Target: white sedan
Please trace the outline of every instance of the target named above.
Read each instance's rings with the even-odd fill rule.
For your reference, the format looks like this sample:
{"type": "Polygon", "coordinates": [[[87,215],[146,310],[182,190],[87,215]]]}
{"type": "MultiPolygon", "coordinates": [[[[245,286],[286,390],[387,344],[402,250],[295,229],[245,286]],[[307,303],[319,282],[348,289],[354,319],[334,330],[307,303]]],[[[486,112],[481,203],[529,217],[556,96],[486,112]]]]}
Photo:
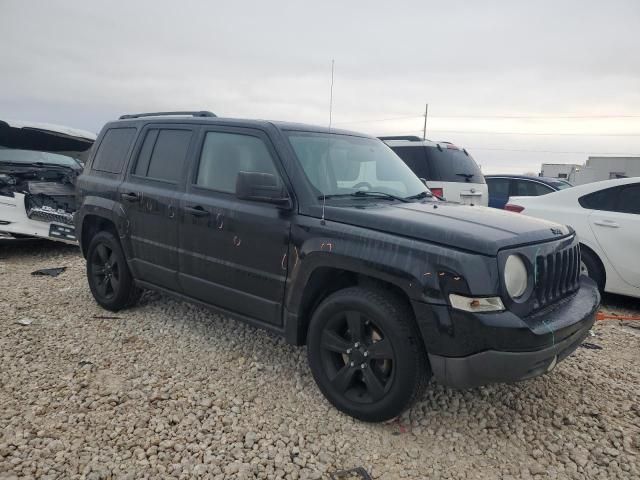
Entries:
{"type": "Polygon", "coordinates": [[[504,209],[572,226],[577,233],[581,244],[582,272],[596,281],[602,291],[636,297],[640,297],[640,177],[635,177],[597,182],[574,187],[538,197],[511,197],[504,209]]]}

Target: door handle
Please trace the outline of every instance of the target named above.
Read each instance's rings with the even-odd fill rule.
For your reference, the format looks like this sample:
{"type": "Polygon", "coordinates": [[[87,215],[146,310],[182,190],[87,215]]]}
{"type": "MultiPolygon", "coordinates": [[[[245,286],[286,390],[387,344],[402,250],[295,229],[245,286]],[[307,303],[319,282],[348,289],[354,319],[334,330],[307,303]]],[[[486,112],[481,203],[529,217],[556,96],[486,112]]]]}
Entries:
{"type": "Polygon", "coordinates": [[[184,207],[184,210],[191,215],[199,217],[206,216],[210,215],[210,212],[206,210],[201,206],[197,205],[198,206],[188,206],[184,207]]]}
{"type": "Polygon", "coordinates": [[[595,220],[594,223],[596,225],[612,228],[619,228],[619,224],[617,222],[610,220],[595,220]]]}
{"type": "Polygon", "coordinates": [[[132,192],[127,192],[129,193],[121,193],[121,198],[130,202],[137,202],[140,200],[140,196],[136,193],[132,192]]]}

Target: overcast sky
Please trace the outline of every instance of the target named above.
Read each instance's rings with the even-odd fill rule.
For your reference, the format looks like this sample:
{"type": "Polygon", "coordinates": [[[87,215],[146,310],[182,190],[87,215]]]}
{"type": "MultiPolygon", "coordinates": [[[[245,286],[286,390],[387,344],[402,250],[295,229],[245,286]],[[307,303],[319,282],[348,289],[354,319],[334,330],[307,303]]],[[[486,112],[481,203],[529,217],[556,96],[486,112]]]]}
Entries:
{"type": "Polygon", "coordinates": [[[0,68],[0,118],[56,123],[98,132],[105,122],[127,112],[206,108],[222,116],[272,119],[328,124],[331,59],[335,59],[333,125],[374,134],[422,134],[424,103],[429,102],[427,137],[437,140],[449,140],[467,147],[486,173],[539,171],[541,162],[584,162],[589,153],[640,154],[640,0],[434,2],[318,1],[113,1],[104,2],[0,0],[0,68]],[[503,133],[530,133],[555,135],[512,135],[503,133]]]}

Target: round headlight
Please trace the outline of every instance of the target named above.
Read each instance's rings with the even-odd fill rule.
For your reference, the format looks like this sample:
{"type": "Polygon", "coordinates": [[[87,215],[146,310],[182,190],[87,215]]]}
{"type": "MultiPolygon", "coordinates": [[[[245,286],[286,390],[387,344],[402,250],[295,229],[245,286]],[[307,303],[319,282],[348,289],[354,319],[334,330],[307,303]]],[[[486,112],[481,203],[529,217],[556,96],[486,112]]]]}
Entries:
{"type": "Polygon", "coordinates": [[[510,255],[506,261],[504,269],[504,277],[506,289],[508,293],[512,298],[516,299],[522,296],[526,290],[528,281],[527,269],[522,259],[517,255],[510,255]]]}

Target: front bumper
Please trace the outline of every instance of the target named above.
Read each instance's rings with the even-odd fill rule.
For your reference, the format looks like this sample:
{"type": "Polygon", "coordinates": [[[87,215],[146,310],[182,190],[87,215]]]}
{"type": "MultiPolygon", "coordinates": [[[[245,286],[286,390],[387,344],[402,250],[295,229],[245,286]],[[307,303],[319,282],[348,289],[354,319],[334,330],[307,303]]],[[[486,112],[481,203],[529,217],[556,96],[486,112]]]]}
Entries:
{"type": "Polygon", "coordinates": [[[597,287],[590,279],[582,276],[580,289],[573,295],[529,317],[522,319],[510,312],[476,314],[452,310],[447,306],[414,305],[418,314],[418,322],[424,338],[433,374],[439,383],[458,388],[467,388],[492,383],[504,382],[509,383],[534,377],[551,370],[555,365],[573,352],[582,342],[593,325],[600,298],[597,287]],[[430,319],[419,314],[418,310],[428,310],[436,315],[430,319]]]}

